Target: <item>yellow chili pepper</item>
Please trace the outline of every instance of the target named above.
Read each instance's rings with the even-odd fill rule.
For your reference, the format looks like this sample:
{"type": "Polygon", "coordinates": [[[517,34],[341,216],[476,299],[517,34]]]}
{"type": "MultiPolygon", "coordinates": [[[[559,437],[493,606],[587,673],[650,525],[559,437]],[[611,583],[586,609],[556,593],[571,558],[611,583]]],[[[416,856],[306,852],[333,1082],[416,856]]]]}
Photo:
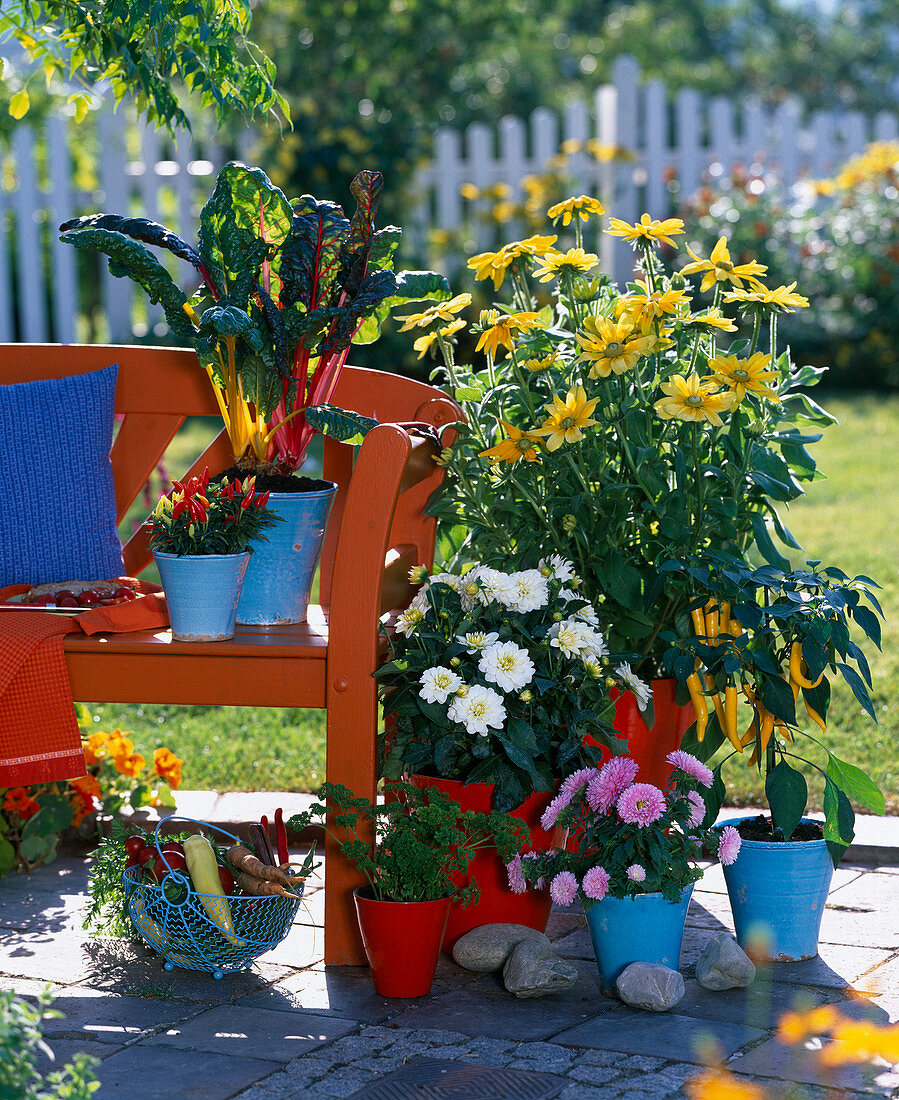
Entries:
{"type": "Polygon", "coordinates": [[[719,629],[719,634],[730,634],[730,606],[728,602],[722,602],[720,606],[719,629]]]}
{"type": "Polygon", "coordinates": [[[687,686],[697,715],[696,728],[697,741],[701,742],[704,737],[708,719],[708,705],[702,691],[701,682],[698,673],[694,672],[687,680],[687,686]]]}
{"type": "Polygon", "coordinates": [[[703,614],[701,609],[697,607],[690,612],[695,634],[698,637],[705,637],[705,626],[703,614]]]}
{"type": "Polygon", "coordinates": [[[704,677],[707,691],[711,694],[715,712],[717,716],[721,729],[725,730],[725,721],[723,705],[720,698],[717,690],[714,690],[714,677],[707,672],[704,677]]]}
{"type": "Polygon", "coordinates": [[[783,723],[775,723],[775,729],[779,736],[783,737],[787,742],[793,742],[792,734],[787,725],[783,723]]]}
{"type": "Polygon", "coordinates": [[[766,750],[773,731],[775,721],[774,717],[762,704],[757,704],[757,708],[760,713],[761,722],[760,727],[760,750],[763,754],[766,750]]]}
{"type": "Polygon", "coordinates": [[[719,614],[718,607],[715,601],[709,600],[705,606],[704,612],[705,622],[705,631],[709,644],[717,645],[719,633],[719,614]]]}
{"type": "Polygon", "coordinates": [[[724,711],[725,718],[724,731],[727,737],[736,750],[742,753],[743,747],[741,740],[737,732],[737,686],[729,683],[725,688],[724,711]]]}
{"type": "Polygon", "coordinates": [[[809,716],[821,729],[822,733],[826,733],[826,724],[821,716],[809,703],[803,694],[803,699],[806,710],[809,716]]]}
{"type": "Polygon", "coordinates": [[[803,659],[801,643],[796,640],[792,645],[790,655],[789,665],[790,671],[790,678],[802,687],[812,689],[818,686],[823,678],[823,671],[814,683],[806,676],[804,669],[808,669],[803,659]]]}

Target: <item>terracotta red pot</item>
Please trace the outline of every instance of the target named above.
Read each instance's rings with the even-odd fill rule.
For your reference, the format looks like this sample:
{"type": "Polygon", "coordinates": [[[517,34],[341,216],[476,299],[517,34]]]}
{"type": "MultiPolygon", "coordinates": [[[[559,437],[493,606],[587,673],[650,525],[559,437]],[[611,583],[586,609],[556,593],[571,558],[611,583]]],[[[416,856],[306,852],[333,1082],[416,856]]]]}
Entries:
{"type": "MultiPolygon", "coordinates": [[[[679,705],[675,702],[676,681],[672,678],[652,681],[654,716],[653,728],[648,728],[637,705],[636,697],[630,692],[623,693],[615,700],[614,729],[628,738],[628,753],[639,765],[638,781],[650,783],[663,788],[671,774],[671,768],[664,759],[670,752],[678,748],[684,735],[695,720],[693,704],[679,705]]],[[[608,759],[610,754],[604,752],[603,759],[608,759]]]]}
{"type": "MultiPolygon", "coordinates": [[[[452,904],[442,949],[449,954],[455,942],[472,928],[491,923],[513,923],[522,924],[543,932],[547,925],[551,904],[548,891],[530,889],[524,894],[515,894],[509,889],[506,869],[494,847],[488,846],[476,851],[464,878],[460,876],[457,885],[476,882],[480,889],[480,899],[464,907],[452,904]]],[[[480,783],[466,784],[457,781],[414,775],[409,778],[414,785],[435,787],[460,804],[463,811],[490,812],[493,784],[480,783]]],[[[513,816],[525,822],[530,830],[533,850],[562,846],[563,836],[561,830],[545,831],[540,826],[540,818],[553,797],[553,793],[535,793],[512,812],[513,816]]]]}
{"type": "Polygon", "coordinates": [[[354,890],[354,900],[365,952],[370,966],[376,994],[386,997],[422,997],[430,993],[449,914],[452,898],[419,902],[379,901],[373,898],[370,885],[354,890]]]}

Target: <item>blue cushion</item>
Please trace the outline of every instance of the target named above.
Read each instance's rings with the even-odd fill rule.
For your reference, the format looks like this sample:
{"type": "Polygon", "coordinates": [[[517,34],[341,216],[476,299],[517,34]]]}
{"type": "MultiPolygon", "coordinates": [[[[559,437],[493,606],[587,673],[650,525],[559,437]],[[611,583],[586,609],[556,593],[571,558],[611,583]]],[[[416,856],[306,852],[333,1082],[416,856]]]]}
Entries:
{"type": "Polygon", "coordinates": [[[0,386],[0,483],[3,487],[3,503],[0,507],[0,586],[17,583],[37,584],[118,577],[124,572],[121,544],[117,531],[114,489],[110,457],[118,363],[102,370],[63,378],[0,386]]]}

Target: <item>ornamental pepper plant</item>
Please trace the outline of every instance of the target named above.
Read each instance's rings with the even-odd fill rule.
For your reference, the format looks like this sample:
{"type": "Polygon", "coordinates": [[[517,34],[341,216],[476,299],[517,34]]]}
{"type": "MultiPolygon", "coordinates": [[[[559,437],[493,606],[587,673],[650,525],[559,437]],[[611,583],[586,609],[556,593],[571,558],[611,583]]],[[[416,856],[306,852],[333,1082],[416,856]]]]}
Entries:
{"type": "Polygon", "coordinates": [[[173,492],[162,497],[148,520],[150,545],[153,550],[183,556],[234,554],[252,550],[251,540],[268,538],[261,532],[284,520],[268,509],[269,492],[255,493],[255,478],[250,477],[245,480],[227,478],[218,482],[210,482],[208,468],[202,476],[173,482],[173,492]]]}
{"type": "Polygon", "coordinates": [[[566,907],[578,898],[586,909],[608,896],[622,898],[659,892],[670,901],[679,901],[683,889],[702,877],[703,847],[716,854],[724,865],[735,861],[742,842],[733,826],[711,831],[704,824],[707,816],[706,793],[714,783],[711,769],[687,752],[678,749],[667,756],[673,772],[664,790],[638,780],[638,764],[628,756],[615,757],[601,768],[580,769],[567,777],[540,822],[546,830],[556,826],[569,830],[571,838],[564,849],[527,853],[507,864],[510,889],[523,894],[528,886],[548,887],[554,902],[566,907]]]}
{"type": "Polygon", "coordinates": [[[636,252],[634,281],[620,289],[598,272],[598,256],[585,248],[584,229],[605,213],[596,198],[581,196],[556,204],[547,213],[573,240],[547,234],[516,241],[468,261],[478,279],[492,280],[497,300],[472,325],[484,360],[472,365],[455,362],[453,339],[459,325],[437,307],[407,318],[407,325],[423,331],[418,349],[440,351],[443,377],[466,413],[455,440],[439,457],[448,474],[431,510],[442,522],[450,569],[477,563],[506,569],[554,552],[572,559],[612,649],[638,653],[637,671],[647,679],[662,670],[663,632],[688,630],[691,593],[681,577],[660,571],[659,562],[707,547],[746,560],[754,554],[780,568],[790,568],[781,548],[798,546],[780,514],[819,474],[809,448],[834,419],[807,395],[823,371],[795,365],[777,340],[778,316],[807,304],[791,287],[766,287],[764,265],[753,260],[735,264],[722,239],[675,274],[665,275],[656,252],[660,244],[673,247],[686,230],[680,219],[654,220],[645,215],[633,225],[611,218],[605,232],[632,242],[636,252]],[[750,337],[735,339],[736,316],[749,319],[750,337]],[[700,290],[712,291],[711,304],[697,305],[700,290]]]}
{"type": "Polygon", "coordinates": [[[848,684],[860,706],[877,722],[869,691],[873,683],[865,654],[850,635],[854,627],[880,647],[882,611],[874,591],[878,586],[868,577],[849,578],[840,570],[809,561],[807,568],[786,573],[772,566],[752,568],[726,555],[708,553],[686,562],[666,561],[661,570],[682,576],[694,594],[690,604],[693,632],[679,637],[667,633],[666,667],[689,687],[699,718],[683,743],[704,762],[716,757],[715,780],[708,799],[712,821],[725,797],[722,768],[740,757],[763,774],[775,839],[790,840],[808,807],[808,787],[803,771],[816,770],[824,781],[824,836],[835,866],[854,837],[854,801],[881,815],[885,807],[883,793],[863,771],[836,756],[827,745],[827,719],[833,678],[840,677],[848,684]]]}
{"type": "Polygon", "coordinates": [[[62,224],[61,241],[106,254],[112,274],[129,277],[142,286],[152,302],[161,304],[173,337],[194,347],[211,381],[236,462],[251,470],[289,474],[301,467],[312,436],[317,429],[351,440],[364,428],[364,421],[341,415],[329,403],[351,345],[374,342],[389,311],[399,303],[450,296],[447,281],[437,273],[392,270],[402,231],[392,225],[377,231],[373,225],[384,181],[379,172],[361,171],[349,186],[357,208],[350,219],[336,203],[305,195],[290,201],[260,169],[235,162],[224,165],[201,215],[196,247],[150,220],[97,213],[62,224]],[[200,286],[186,294],[145,245],[162,249],[189,263],[200,286]]]}

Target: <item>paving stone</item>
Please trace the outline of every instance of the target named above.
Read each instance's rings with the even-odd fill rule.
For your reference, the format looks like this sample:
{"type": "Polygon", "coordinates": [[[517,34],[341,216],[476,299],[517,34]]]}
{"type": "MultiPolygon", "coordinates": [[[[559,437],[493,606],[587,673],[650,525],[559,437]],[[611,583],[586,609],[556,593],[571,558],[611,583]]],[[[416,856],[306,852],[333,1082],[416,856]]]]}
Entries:
{"type": "Polygon", "coordinates": [[[23,997],[36,997],[48,987],[52,995],[57,995],[63,986],[38,979],[31,979],[12,977],[0,973],[0,992],[12,992],[23,997]]]}
{"type": "Polygon", "coordinates": [[[57,896],[43,893],[24,895],[17,893],[10,896],[0,894],[0,928],[31,932],[40,934],[55,933],[66,930],[81,931],[86,897],[81,894],[68,894],[57,896]]]}
{"type": "Polygon", "coordinates": [[[625,1008],[603,1015],[556,1035],[555,1042],[576,1047],[593,1047],[649,1056],[663,1050],[677,1051],[680,1058],[699,1063],[704,1060],[695,1047],[707,1036],[713,1037],[725,1056],[729,1055],[750,1041],[764,1038],[767,1033],[759,1029],[717,1020],[699,1020],[690,1017],[670,1014],[647,1014],[625,1008]]]}
{"type": "Polygon", "coordinates": [[[873,910],[884,910],[896,904],[899,887],[894,874],[887,873],[876,870],[867,870],[846,883],[842,883],[838,889],[832,887],[828,900],[830,902],[873,910]]]}
{"type": "Polygon", "coordinates": [[[62,1018],[49,1018],[42,1023],[42,1030],[46,1036],[89,1039],[121,1046],[134,1037],[194,1014],[199,1010],[196,1006],[132,996],[110,996],[94,990],[71,988],[60,991],[51,1008],[64,1014],[62,1018]]]}
{"type": "Polygon", "coordinates": [[[413,1001],[381,997],[375,993],[368,968],[356,967],[322,967],[300,972],[242,999],[238,1003],[250,1007],[294,1012],[298,1010],[370,1022],[385,1019],[413,1001]]]}
{"type": "Polygon", "coordinates": [[[748,988],[719,991],[706,990],[694,979],[685,979],[685,998],[671,1011],[675,1014],[711,1020],[717,1019],[739,1024],[746,1023],[759,1028],[774,1027],[781,1014],[787,1011],[818,1006],[839,995],[834,989],[826,991],[784,983],[756,981],[748,988]]]}
{"type": "Polygon", "coordinates": [[[758,980],[772,980],[793,984],[838,988],[854,985],[860,977],[890,958],[890,951],[821,942],[819,946],[819,954],[813,959],[789,963],[772,963],[767,966],[757,964],[758,980]]]}
{"type": "Polygon", "coordinates": [[[774,1038],[752,1050],[739,1060],[740,1073],[758,1075],[762,1077],[805,1083],[831,1088],[878,1092],[888,1095],[899,1086],[899,1067],[850,1065],[840,1066],[822,1066],[814,1050],[781,1044],[774,1038]]]}
{"type": "Polygon", "coordinates": [[[301,1013],[290,1014],[230,1005],[223,1005],[198,1014],[178,1026],[168,1028],[142,1043],[198,1051],[256,1057],[278,1062],[286,1062],[358,1027],[356,1021],[301,1013]]]}
{"type": "Polygon", "coordinates": [[[35,1053],[35,1067],[43,1075],[60,1069],[78,1054],[85,1054],[100,1061],[114,1053],[116,1048],[112,1047],[108,1044],[93,1040],[79,1040],[55,1038],[49,1041],[48,1045],[53,1057],[48,1057],[45,1051],[38,1049],[35,1053]]]}
{"type": "Polygon", "coordinates": [[[591,1049],[579,1049],[576,1058],[578,1064],[608,1067],[618,1066],[624,1063],[627,1059],[626,1055],[618,1051],[591,1049]]]}
{"type": "Polygon", "coordinates": [[[7,975],[26,978],[44,979],[51,982],[72,983],[84,980],[90,973],[90,959],[86,949],[87,940],[84,933],[67,931],[51,934],[40,932],[12,932],[6,934],[0,942],[0,970],[7,975]]]}
{"type": "Polygon", "coordinates": [[[621,1078],[620,1070],[614,1066],[583,1064],[584,1060],[578,1051],[575,1063],[567,1069],[565,1074],[566,1078],[575,1081],[582,1082],[587,1085],[598,1088],[606,1086],[621,1078]]]}
{"type": "Polygon", "coordinates": [[[376,1080],[376,1075],[358,1067],[346,1067],[334,1071],[325,1078],[317,1082],[314,1087],[316,1093],[323,1097],[348,1097],[357,1093],[360,1089],[372,1087],[376,1080]]]}
{"type": "Polygon", "coordinates": [[[275,1066],[272,1062],[256,1058],[208,1054],[199,1059],[191,1052],[163,1046],[153,1046],[144,1041],[110,1055],[95,1072],[102,1085],[95,1095],[98,1100],[112,1100],[120,1097],[129,1100],[172,1100],[173,1095],[190,1100],[228,1100],[250,1085],[272,1073],[275,1066]]]}
{"type": "Polygon", "coordinates": [[[574,1052],[556,1044],[538,1043],[520,1043],[515,1052],[517,1059],[510,1064],[514,1067],[523,1068],[531,1068],[550,1073],[564,1074],[574,1059],[574,1052]]]}
{"type": "Polygon", "coordinates": [[[615,1095],[606,1087],[593,1088],[586,1086],[580,1082],[576,1084],[567,1084],[558,1095],[558,1100],[609,1100],[610,1096],[615,1095]]]}
{"type": "Polygon", "coordinates": [[[319,926],[315,929],[310,929],[309,924],[294,923],[284,940],[271,950],[258,957],[264,964],[275,964],[297,969],[304,969],[323,962],[324,942],[322,931],[323,915],[315,922],[319,926]]]}

